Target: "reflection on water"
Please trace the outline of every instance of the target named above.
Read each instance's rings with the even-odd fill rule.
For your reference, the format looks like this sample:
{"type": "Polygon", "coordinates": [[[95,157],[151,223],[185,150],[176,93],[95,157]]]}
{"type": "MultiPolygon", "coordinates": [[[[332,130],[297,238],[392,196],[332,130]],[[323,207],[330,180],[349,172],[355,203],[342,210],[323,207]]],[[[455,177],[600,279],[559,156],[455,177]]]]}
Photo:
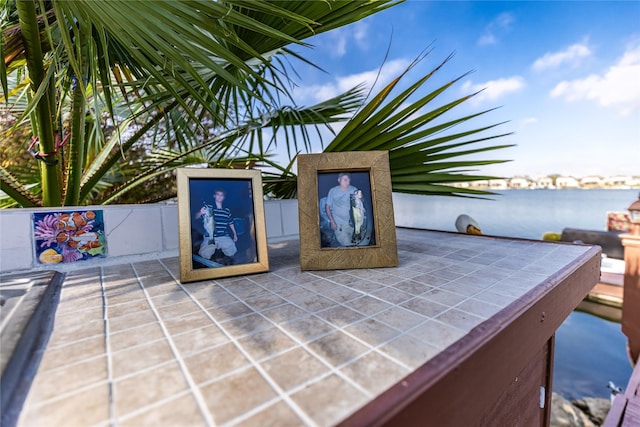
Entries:
{"type": "Polygon", "coordinates": [[[622,311],[621,307],[615,307],[611,305],[603,304],[592,300],[584,299],[578,306],[575,310],[581,312],[590,314],[602,319],[610,321],[616,323],[620,324],[622,317],[622,311]]]}
{"type": "MultiPolygon", "coordinates": [[[[638,190],[512,190],[501,192],[491,200],[483,200],[447,197],[394,194],[394,212],[397,226],[402,226],[455,232],[455,219],[462,213],[468,214],[478,222],[484,234],[535,239],[540,239],[543,233],[549,231],[559,232],[568,227],[601,230],[605,229],[607,211],[625,211],[630,204],[637,199],[638,190]]],[[[631,369],[626,350],[626,337],[621,333],[620,324],[581,312],[573,312],[557,332],[553,386],[554,390],[567,398],[574,399],[588,396],[609,397],[607,383],[612,380],[618,387],[625,387],[631,373],[631,369]]]]}
{"type": "Polygon", "coordinates": [[[571,314],[558,330],[556,334],[556,347],[553,384],[553,390],[570,399],[577,399],[587,396],[609,398],[608,382],[611,381],[619,387],[625,388],[632,371],[626,351],[626,338],[620,331],[620,324],[605,320],[589,314],[575,311],[571,314]]]}

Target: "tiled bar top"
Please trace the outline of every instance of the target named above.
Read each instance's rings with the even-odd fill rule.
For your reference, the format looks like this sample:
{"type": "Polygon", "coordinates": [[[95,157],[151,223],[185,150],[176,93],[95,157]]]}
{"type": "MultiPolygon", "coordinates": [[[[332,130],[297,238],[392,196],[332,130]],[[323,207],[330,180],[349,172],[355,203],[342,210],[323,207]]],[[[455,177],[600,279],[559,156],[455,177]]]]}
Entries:
{"type": "Polygon", "coordinates": [[[297,240],[269,246],[271,273],[185,284],[178,283],[178,258],[80,270],[67,274],[51,337],[20,417],[19,426],[109,426],[178,425],[260,426],[333,425],[345,419],[504,308],[522,302],[529,291],[546,282],[592,249],[585,246],[459,235],[447,233],[398,229],[399,268],[300,272],[297,240]]]}

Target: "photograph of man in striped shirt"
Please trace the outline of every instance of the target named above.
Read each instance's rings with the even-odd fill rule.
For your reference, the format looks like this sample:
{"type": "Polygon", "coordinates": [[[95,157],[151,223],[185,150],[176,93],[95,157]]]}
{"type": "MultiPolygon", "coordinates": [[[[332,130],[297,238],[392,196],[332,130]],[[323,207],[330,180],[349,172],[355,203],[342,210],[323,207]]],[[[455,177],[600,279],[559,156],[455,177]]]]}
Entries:
{"type": "Polygon", "coordinates": [[[236,242],[238,241],[238,236],[235,227],[230,209],[223,205],[227,193],[222,189],[219,188],[214,191],[214,205],[204,205],[196,215],[195,220],[200,219],[204,216],[210,216],[212,221],[208,235],[213,230],[213,235],[206,236],[203,240],[198,251],[198,255],[207,259],[211,259],[215,252],[219,250],[227,257],[232,258],[237,252],[236,242]],[[231,230],[232,237],[229,232],[231,230]]]}

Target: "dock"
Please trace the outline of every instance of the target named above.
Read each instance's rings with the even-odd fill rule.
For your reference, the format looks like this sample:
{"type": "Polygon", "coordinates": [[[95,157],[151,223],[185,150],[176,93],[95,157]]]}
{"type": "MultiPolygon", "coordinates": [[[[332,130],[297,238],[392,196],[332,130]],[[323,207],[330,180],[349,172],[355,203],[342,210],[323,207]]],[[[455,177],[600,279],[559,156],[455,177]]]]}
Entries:
{"type": "Polygon", "coordinates": [[[622,308],[623,303],[624,291],[623,282],[625,274],[601,272],[601,276],[599,282],[592,288],[587,296],[587,300],[600,304],[617,308],[622,308]]]}

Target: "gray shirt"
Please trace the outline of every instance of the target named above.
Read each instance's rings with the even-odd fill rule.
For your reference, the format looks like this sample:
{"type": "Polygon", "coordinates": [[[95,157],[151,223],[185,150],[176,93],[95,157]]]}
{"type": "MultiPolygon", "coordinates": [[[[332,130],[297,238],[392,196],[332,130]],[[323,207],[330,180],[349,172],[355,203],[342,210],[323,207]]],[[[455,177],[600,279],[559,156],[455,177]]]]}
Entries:
{"type": "Polygon", "coordinates": [[[337,225],[344,225],[349,223],[350,219],[350,210],[351,206],[350,201],[350,196],[358,189],[350,184],[347,189],[343,191],[340,186],[336,186],[330,189],[325,203],[330,207],[333,218],[337,225]]]}

